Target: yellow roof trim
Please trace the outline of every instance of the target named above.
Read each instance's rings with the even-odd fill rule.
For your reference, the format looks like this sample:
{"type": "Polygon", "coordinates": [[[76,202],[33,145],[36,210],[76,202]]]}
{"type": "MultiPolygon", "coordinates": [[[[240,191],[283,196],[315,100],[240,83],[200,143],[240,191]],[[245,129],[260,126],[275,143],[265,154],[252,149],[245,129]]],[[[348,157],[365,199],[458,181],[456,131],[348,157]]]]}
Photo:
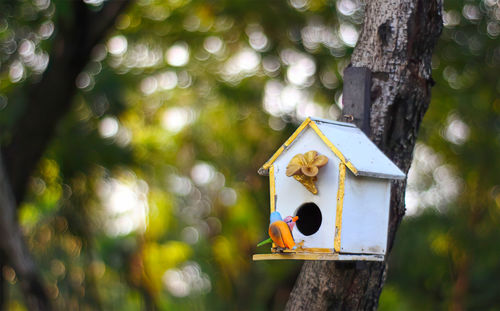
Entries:
{"type": "Polygon", "coordinates": [[[339,180],[337,196],[335,227],[334,246],[334,250],[339,253],[341,249],[341,239],[342,223],[343,207],[343,203],[345,191],[345,185],[346,165],[343,163],[339,163],[339,180]]]}
{"type": "Polygon", "coordinates": [[[262,167],[262,169],[267,170],[269,169],[274,162],[285,149],[287,147],[294,141],[297,137],[306,127],[306,126],[312,122],[310,118],[308,117],[297,129],[286,141],[273,155],[262,167]]]}
{"type": "Polygon", "coordinates": [[[315,122],[311,122],[310,125],[311,127],[316,133],[331,150],[341,161],[343,163],[350,169],[353,174],[357,175],[358,171],[349,160],[347,162],[345,158],[338,148],[336,148],[333,144],[321,131],[318,127],[315,122]]]}
{"type": "Polygon", "coordinates": [[[263,169],[268,170],[280,154],[284,151],[285,147],[285,145],[282,145],[275,153],[262,167],[263,169]]]}
{"type": "Polygon", "coordinates": [[[307,118],[297,129],[286,141],[260,169],[259,173],[263,175],[271,166],[280,155],[285,151],[287,147],[291,145],[302,131],[309,125],[321,139],[341,161],[341,162],[345,164],[353,174],[357,175],[358,171],[350,161],[346,161],[345,157],[321,131],[316,124],[316,123],[309,118],[307,118]]]}
{"type": "Polygon", "coordinates": [[[270,211],[271,213],[275,211],[276,209],[276,201],[275,192],[276,194],[275,187],[275,183],[274,166],[271,166],[269,172],[270,193],[270,211]]]}

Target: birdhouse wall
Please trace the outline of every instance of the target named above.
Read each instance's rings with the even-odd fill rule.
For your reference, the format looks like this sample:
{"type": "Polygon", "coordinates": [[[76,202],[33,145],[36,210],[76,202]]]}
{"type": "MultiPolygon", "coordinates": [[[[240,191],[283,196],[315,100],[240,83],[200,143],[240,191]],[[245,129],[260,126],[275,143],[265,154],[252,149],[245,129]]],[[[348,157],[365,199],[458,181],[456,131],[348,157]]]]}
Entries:
{"type": "Polygon", "coordinates": [[[390,181],[385,179],[357,176],[348,171],[346,175],[342,215],[341,238],[340,251],[344,253],[352,253],[385,254],[387,242],[387,235],[389,216],[390,192],[390,181]]]}
{"type": "Polygon", "coordinates": [[[301,232],[297,224],[292,231],[296,243],[302,243],[302,248],[324,248],[333,249],[334,245],[335,224],[336,218],[336,200],[338,187],[339,169],[339,160],[335,155],[315,133],[312,129],[306,128],[296,139],[280,157],[274,162],[275,192],[275,202],[276,210],[280,212],[283,217],[290,215],[295,216],[298,210],[303,204],[311,202],[316,204],[319,208],[321,212],[321,224],[317,232],[310,235],[306,235],[301,232]],[[324,167],[320,168],[316,185],[318,192],[316,195],[307,190],[304,186],[292,177],[286,176],[286,168],[292,157],[299,153],[303,154],[314,149],[320,154],[328,157],[329,161],[324,167]]]}

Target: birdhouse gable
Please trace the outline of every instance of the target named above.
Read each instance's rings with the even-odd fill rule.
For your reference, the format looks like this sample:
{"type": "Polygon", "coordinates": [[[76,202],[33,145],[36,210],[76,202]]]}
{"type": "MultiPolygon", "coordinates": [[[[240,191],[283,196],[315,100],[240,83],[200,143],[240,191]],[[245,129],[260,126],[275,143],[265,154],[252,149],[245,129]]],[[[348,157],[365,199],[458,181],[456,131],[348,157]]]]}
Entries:
{"type": "Polygon", "coordinates": [[[308,117],[298,128],[264,165],[259,170],[259,174],[264,175],[269,175],[269,169],[276,160],[285,152],[287,152],[291,145],[297,140],[301,139],[302,134],[306,128],[310,128],[320,137],[322,142],[338,157],[355,176],[367,176],[388,179],[404,179],[405,175],[391,160],[387,158],[367,136],[362,131],[352,124],[308,117]]]}
{"type": "Polygon", "coordinates": [[[333,250],[336,219],[336,207],[340,160],[322,141],[318,135],[310,128],[305,128],[297,139],[272,165],[271,181],[273,182],[272,191],[272,202],[271,211],[277,210],[283,215],[298,215],[300,220],[293,230],[293,235],[296,241],[306,248],[312,248],[333,250]],[[320,169],[315,186],[318,192],[314,194],[295,179],[286,175],[286,166],[296,154],[302,154],[314,149],[318,154],[328,157],[328,163],[320,169]]]}

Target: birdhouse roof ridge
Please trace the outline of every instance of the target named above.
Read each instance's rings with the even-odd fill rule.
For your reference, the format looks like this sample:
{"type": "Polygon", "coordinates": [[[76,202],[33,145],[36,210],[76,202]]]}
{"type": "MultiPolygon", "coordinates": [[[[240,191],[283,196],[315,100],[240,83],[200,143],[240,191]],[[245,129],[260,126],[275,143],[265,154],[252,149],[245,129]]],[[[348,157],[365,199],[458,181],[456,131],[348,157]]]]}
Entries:
{"type": "Polygon", "coordinates": [[[321,118],[313,117],[309,117],[310,120],[315,122],[318,123],[326,123],[330,124],[343,126],[352,127],[356,128],[357,127],[353,124],[344,122],[330,120],[321,118]]]}
{"type": "Polygon", "coordinates": [[[308,117],[287,140],[257,172],[261,175],[269,175],[269,169],[281,154],[287,151],[292,143],[299,139],[299,135],[308,127],[312,129],[338,158],[345,164],[354,175],[390,179],[403,179],[407,176],[354,124],[312,117],[308,117]]]}

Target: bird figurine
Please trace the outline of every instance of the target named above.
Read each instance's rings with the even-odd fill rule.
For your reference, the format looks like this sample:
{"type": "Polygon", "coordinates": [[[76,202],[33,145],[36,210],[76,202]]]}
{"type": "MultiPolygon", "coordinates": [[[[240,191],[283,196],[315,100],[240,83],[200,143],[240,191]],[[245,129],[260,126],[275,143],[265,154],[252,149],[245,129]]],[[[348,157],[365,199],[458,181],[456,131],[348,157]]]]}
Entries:
{"type": "Polygon", "coordinates": [[[297,216],[293,217],[291,216],[287,216],[283,221],[287,224],[290,230],[290,232],[292,232],[296,222],[297,221],[299,217],[297,216]]]}
{"type": "Polygon", "coordinates": [[[261,246],[268,243],[274,242],[278,247],[282,248],[295,249],[295,244],[292,233],[293,228],[295,224],[298,219],[298,216],[293,217],[288,215],[283,221],[280,212],[273,212],[270,217],[269,234],[270,238],[264,241],[260,242],[257,246],[261,246]]]}

